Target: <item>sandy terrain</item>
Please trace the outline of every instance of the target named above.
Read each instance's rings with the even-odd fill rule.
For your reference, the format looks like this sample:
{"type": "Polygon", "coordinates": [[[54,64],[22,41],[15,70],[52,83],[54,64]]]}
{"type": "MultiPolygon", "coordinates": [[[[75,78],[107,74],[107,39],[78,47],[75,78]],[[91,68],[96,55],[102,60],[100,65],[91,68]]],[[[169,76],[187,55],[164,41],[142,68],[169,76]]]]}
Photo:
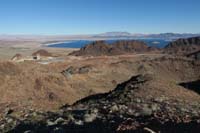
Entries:
{"type": "Polygon", "coordinates": [[[11,58],[16,54],[19,53],[26,56],[29,55],[30,55],[34,52],[40,49],[45,49],[52,53],[61,56],[65,55],[64,56],[68,54],[74,50],[78,50],[77,49],[73,49],[67,48],[69,49],[55,48],[51,48],[47,47],[47,45],[64,42],[68,40],[98,40],[107,39],[105,38],[97,38],[87,35],[82,35],[60,36],[62,35],[56,36],[42,36],[20,35],[0,35],[0,60],[7,60],[11,58]]]}
{"type": "Polygon", "coordinates": [[[32,48],[28,47],[0,47],[0,60],[8,60],[12,58],[12,57],[18,53],[23,55],[24,56],[28,56],[33,55],[31,54],[41,49],[44,49],[48,51],[54,55],[57,56],[62,56],[60,57],[68,55],[69,53],[75,50],[78,50],[76,49],[72,49],[68,48],[68,49],[57,48],[41,47],[30,47],[32,48]]]}

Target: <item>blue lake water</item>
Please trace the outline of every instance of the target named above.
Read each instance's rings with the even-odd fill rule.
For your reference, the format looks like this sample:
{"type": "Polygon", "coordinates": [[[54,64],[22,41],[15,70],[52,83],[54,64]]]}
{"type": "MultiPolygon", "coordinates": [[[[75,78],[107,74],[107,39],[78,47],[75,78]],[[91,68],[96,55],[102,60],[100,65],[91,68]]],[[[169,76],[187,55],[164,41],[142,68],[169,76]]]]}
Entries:
{"type": "MultiPolygon", "coordinates": [[[[49,47],[64,48],[79,48],[83,47],[88,44],[94,41],[92,40],[70,40],[63,43],[59,43],[50,45],[47,46],[49,47]]],[[[170,42],[165,40],[159,39],[136,39],[142,41],[143,41],[149,46],[160,48],[162,48],[166,46],[166,45],[170,42]]],[[[105,40],[108,44],[112,44],[114,42],[119,40],[105,40]]]]}

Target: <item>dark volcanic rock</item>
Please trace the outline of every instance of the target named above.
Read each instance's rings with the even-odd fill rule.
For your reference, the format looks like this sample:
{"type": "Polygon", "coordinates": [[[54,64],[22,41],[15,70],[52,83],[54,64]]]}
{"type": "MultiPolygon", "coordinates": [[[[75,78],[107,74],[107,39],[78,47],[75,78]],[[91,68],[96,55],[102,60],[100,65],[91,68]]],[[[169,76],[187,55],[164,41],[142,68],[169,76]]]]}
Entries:
{"type": "Polygon", "coordinates": [[[181,55],[186,54],[186,55],[190,53],[195,52],[199,50],[200,50],[200,37],[191,37],[193,38],[183,39],[179,39],[175,41],[170,43],[170,44],[165,47],[164,51],[167,53],[173,54],[177,54],[181,55]]]}
{"type": "Polygon", "coordinates": [[[124,41],[118,41],[114,43],[109,45],[104,41],[97,41],[87,45],[79,50],[80,51],[76,51],[69,54],[71,55],[80,56],[94,56],[109,55],[107,56],[115,55],[128,54],[133,53],[137,53],[150,51],[155,50],[155,48],[149,47],[143,42],[134,40],[129,40],[131,41],[122,40],[124,41]]]}
{"type": "Polygon", "coordinates": [[[61,73],[68,78],[69,78],[74,74],[83,74],[88,73],[92,70],[92,66],[88,65],[85,66],[77,68],[71,66],[67,68],[67,69],[62,71],[61,73]]]}
{"type": "Polygon", "coordinates": [[[67,106],[62,108],[61,112],[56,113],[52,113],[48,112],[44,114],[40,114],[34,113],[27,115],[30,117],[22,121],[12,118],[12,122],[10,119],[5,119],[4,125],[1,131],[16,132],[23,132],[27,131],[34,132],[100,132],[98,133],[107,132],[120,132],[124,131],[129,132],[147,132],[151,131],[164,133],[173,132],[188,132],[195,133],[199,132],[200,128],[199,118],[200,114],[199,109],[200,108],[199,104],[188,105],[186,106],[184,102],[179,101],[171,101],[166,96],[151,98],[149,100],[149,96],[143,97],[142,99],[135,94],[140,91],[145,91],[141,89],[145,86],[147,87],[154,79],[154,76],[150,74],[140,75],[134,76],[129,80],[123,83],[118,85],[115,90],[107,93],[90,96],[81,100],[77,102],[71,106],[67,106]],[[38,117],[42,120],[37,121],[38,117]],[[9,131],[9,127],[12,127],[9,131]]]}
{"type": "Polygon", "coordinates": [[[180,85],[184,87],[192,90],[200,94],[200,80],[195,81],[189,82],[180,83],[180,85]]]}
{"type": "Polygon", "coordinates": [[[194,58],[192,59],[200,60],[200,49],[199,51],[188,54],[187,53],[187,57],[194,58]]]}

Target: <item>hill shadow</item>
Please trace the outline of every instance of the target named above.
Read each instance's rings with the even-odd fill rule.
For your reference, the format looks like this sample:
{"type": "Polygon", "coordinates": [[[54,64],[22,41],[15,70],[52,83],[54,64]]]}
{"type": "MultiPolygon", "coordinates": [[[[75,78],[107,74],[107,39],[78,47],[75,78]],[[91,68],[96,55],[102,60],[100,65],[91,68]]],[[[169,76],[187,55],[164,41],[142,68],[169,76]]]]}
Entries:
{"type": "Polygon", "coordinates": [[[178,84],[182,86],[183,86],[183,87],[191,90],[196,92],[196,93],[200,94],[200,80],[195,80],[197,81],[185,82],[178,84]]]}

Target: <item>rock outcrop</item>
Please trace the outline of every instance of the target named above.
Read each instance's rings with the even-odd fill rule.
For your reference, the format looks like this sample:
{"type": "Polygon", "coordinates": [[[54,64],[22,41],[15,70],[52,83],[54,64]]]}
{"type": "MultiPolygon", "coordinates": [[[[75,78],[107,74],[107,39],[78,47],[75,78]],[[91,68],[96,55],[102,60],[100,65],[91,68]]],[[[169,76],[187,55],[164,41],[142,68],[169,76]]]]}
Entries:
{"type": "Polygon", "coordinates": [[[165,47],[164,51],[167,53],[181,55],[186,55],[190,53],[196,52],[196,51],[200,50],[200,37],[194,37],[190,38],[184,39],[179,39],[175,41],[170,43],[170,44],[165,47]]]}
{"type": "Polygon", "coordinates": [[[14,55],[11,59],[12,61],[16,61],[22,59],[24,57],[22,55],[18,53],[19,54],[14,55]]]}
{"type": "Polygon", "coordinates": [[[141,41],[132,40],[126,41],[128,40],[125,40],[121,41],[117,41],[112,44],[108,44],[104,41],[96,41],[92,43],[87,45],[79,50],[80,51],[75,51],[69,54],[69,55],[82,56],[95,56],[108,55],[106,56],[119,55],[125,54],[138,53],[147,52],[149,51],[156,50],[156,48],[148,47],[145,43],[141,41]]]}
{"type": "Polygon", "coordinates": [[[38,56],[36,55],[45,56],[52,56],[52,54],[47,51],[43,49],[42,49],[40,50],[39,50],[33,53],[32,56],[38,56]]]}
{"type": "Polygon", "coordinates": [[[188,54],[187,53],[187,57],[194,58],[192,59],[200,60],[200,49],[199,51],[188,54]]]}

